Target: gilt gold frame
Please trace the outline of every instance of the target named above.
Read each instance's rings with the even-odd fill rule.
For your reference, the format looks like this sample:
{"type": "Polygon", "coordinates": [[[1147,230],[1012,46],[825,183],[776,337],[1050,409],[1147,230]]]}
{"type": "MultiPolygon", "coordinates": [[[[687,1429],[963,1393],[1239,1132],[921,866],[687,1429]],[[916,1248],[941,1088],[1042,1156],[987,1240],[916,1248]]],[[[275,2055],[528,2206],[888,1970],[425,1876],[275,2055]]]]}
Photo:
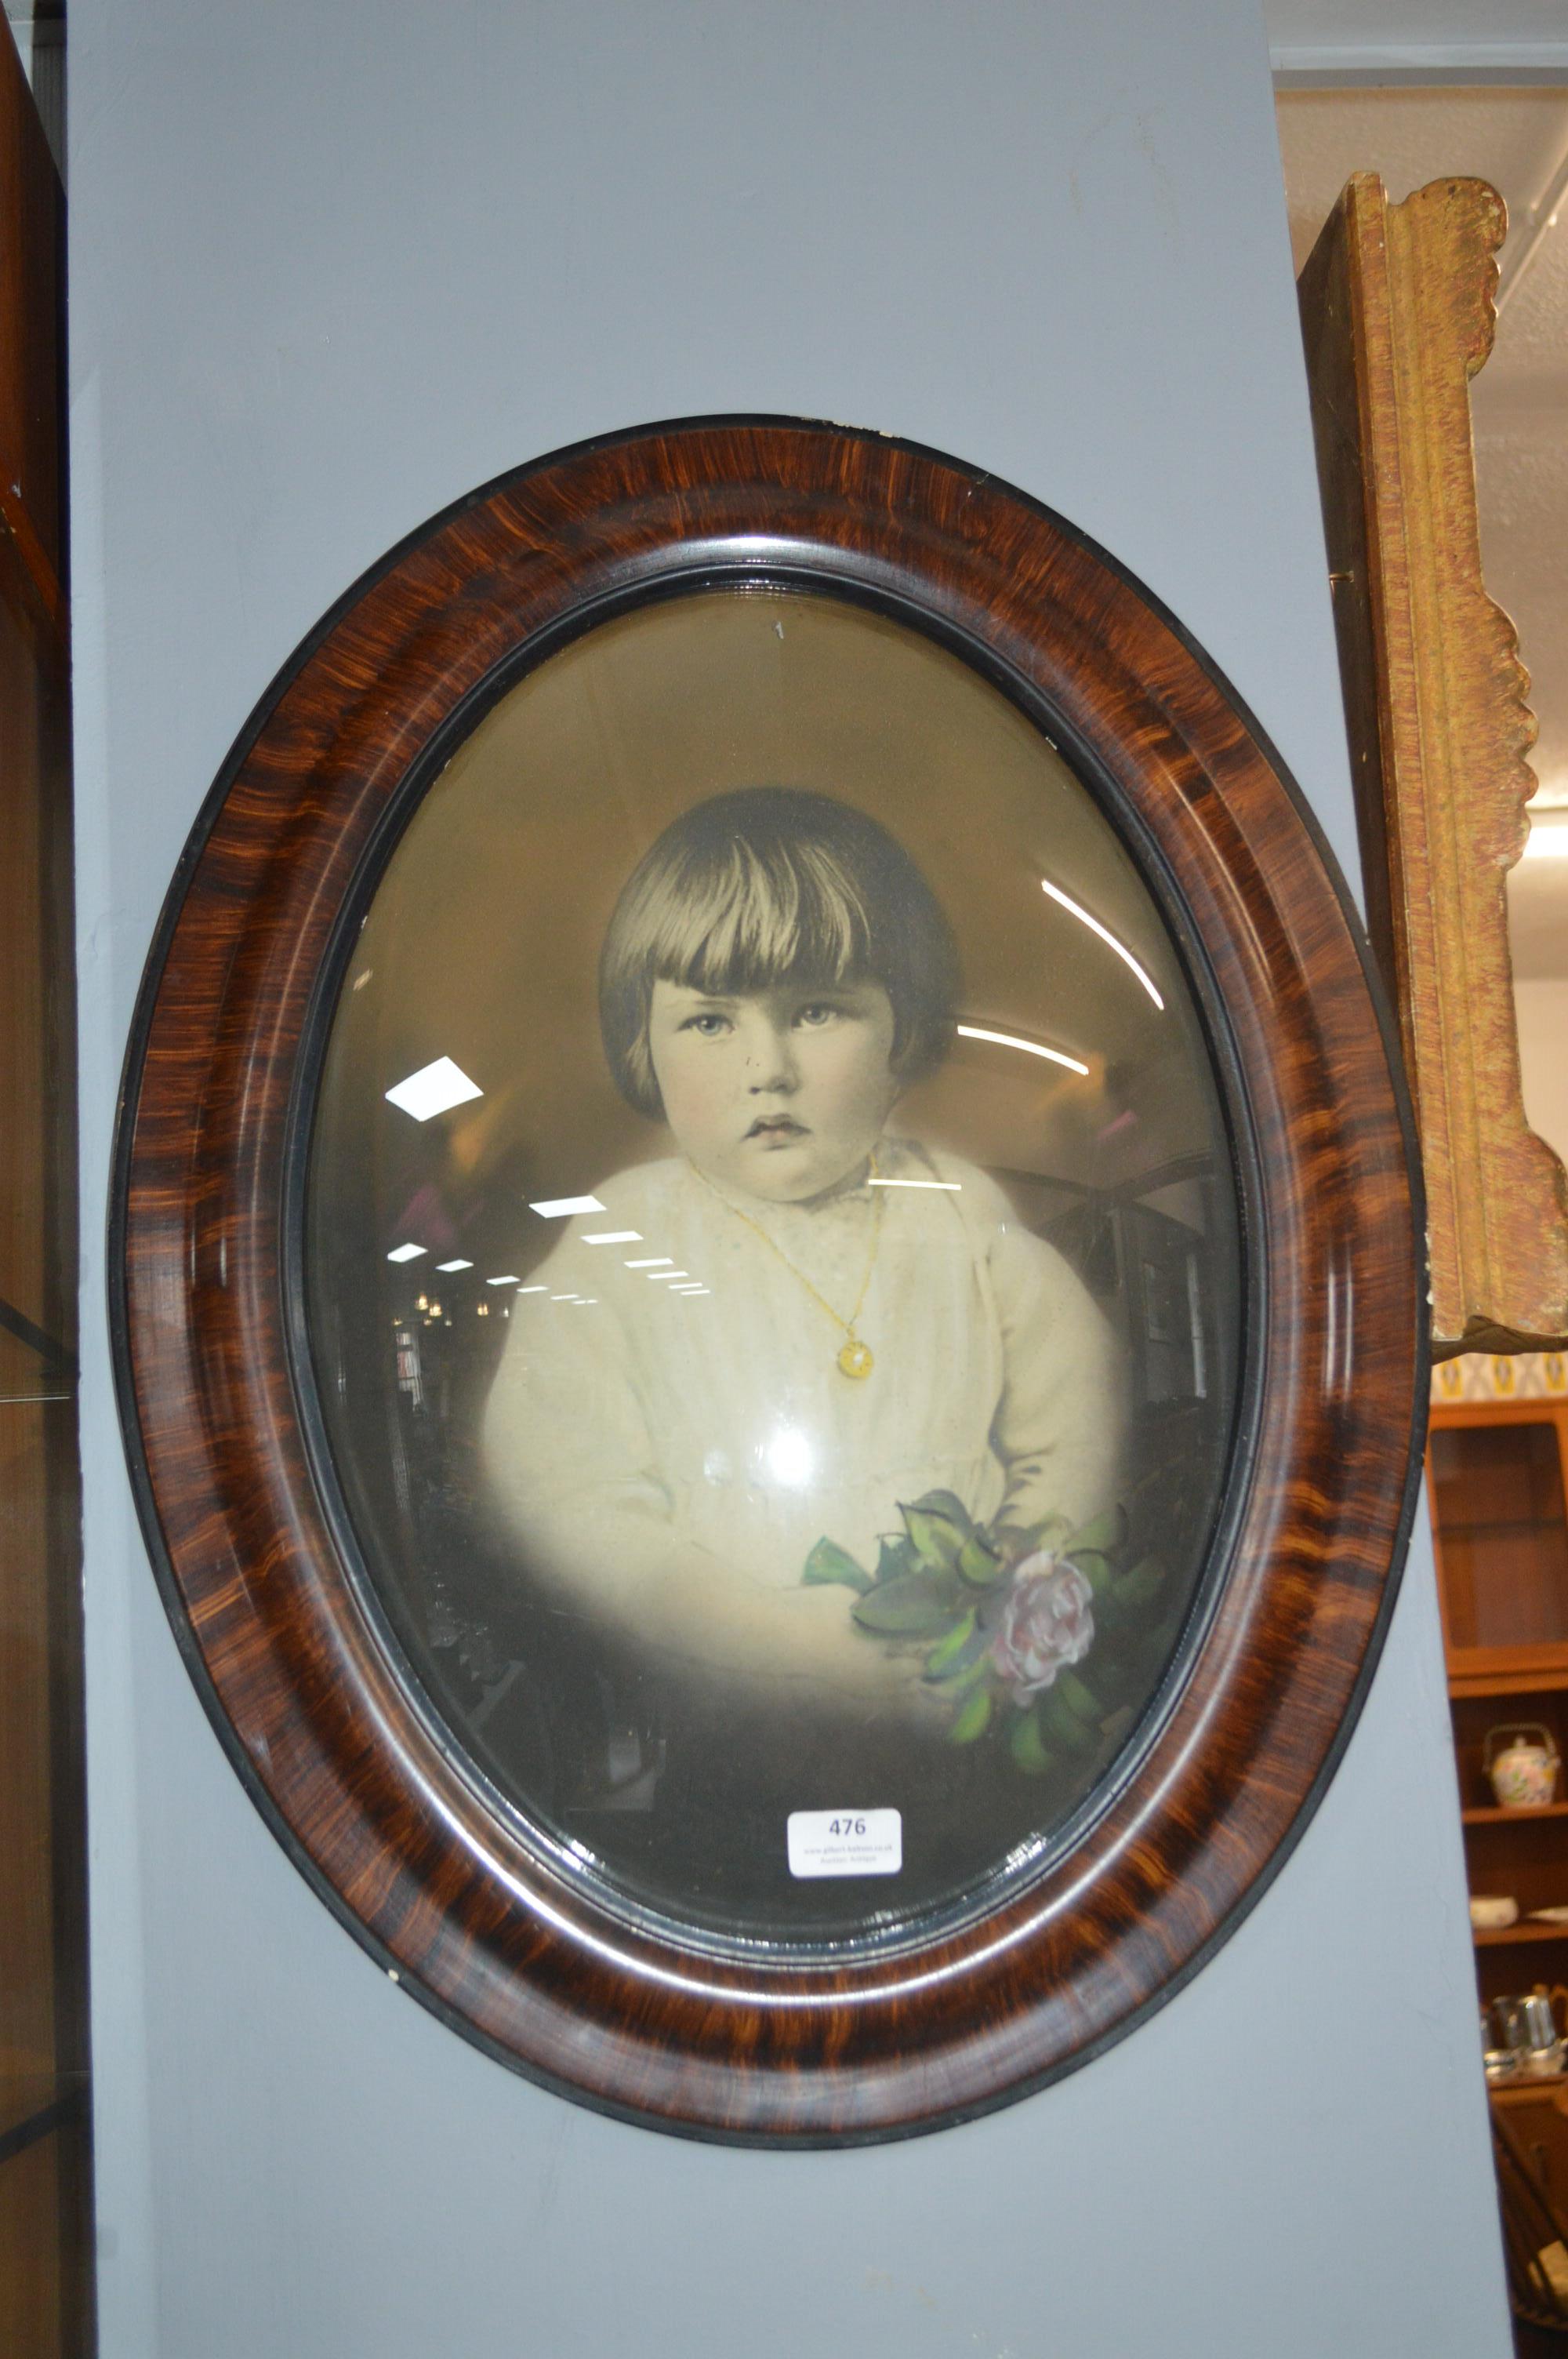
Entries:
{"type": "Polygon", "coordinates": [[[1523,848],[1535,730],[1514,627],[1483,584],[1467,385],[1493,348],[1498,254],[1507,228],[1499,195],[1479,179],[1443,179],[1393,205],[1375,173],[1349,181],[1303,271],[1299,288],[1371,936],[1396,1010],[1417,1121],[1427,1193],[1433,1356],[1549,1349],[1568,1335],[1568,1174],[1524,1117],[1508,931],[1505,877],[1523,848]]]}

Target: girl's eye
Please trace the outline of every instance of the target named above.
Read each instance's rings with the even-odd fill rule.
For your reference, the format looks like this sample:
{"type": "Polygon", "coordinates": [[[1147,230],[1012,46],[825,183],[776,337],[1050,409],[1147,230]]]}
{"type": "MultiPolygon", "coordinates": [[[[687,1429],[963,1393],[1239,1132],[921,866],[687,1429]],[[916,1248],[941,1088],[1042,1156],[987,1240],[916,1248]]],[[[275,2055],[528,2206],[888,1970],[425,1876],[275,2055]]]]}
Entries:
{"type": "Polygon", "coordinates": [[[829,1004],[811,1003],[797,1011],[796,1021],[801,1024],[813,1027],[820,1027],[832,1021],[839,1011],[829,1004]]]}
{"type": "Polygon", "coordinates": [[[729,1020],[720,1015],[711,1012],[700,1012],[686,1019],[680,1028],[696,1032],[704,1038],[717,1038],[729,1028],[729,1020]]]}

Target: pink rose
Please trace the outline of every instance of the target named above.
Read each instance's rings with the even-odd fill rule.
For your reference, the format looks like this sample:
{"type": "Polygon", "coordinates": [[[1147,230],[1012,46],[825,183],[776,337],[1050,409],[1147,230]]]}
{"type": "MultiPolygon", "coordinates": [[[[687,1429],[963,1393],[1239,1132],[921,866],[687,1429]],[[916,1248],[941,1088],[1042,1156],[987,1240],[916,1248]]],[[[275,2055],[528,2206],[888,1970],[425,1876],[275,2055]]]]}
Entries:
{"type": "Polygon", "coordinates": [[[1092,1590],[1085,1575],[1073,1565],[1058,1565],[1053,1556],[1042,1550],[1025,1559],[1016,1570],[991,1648],[992,1661],[1020,1704],[1050,1688],[1062,1668],[1080,1662],[1093,1643],[1092,1590]]]}

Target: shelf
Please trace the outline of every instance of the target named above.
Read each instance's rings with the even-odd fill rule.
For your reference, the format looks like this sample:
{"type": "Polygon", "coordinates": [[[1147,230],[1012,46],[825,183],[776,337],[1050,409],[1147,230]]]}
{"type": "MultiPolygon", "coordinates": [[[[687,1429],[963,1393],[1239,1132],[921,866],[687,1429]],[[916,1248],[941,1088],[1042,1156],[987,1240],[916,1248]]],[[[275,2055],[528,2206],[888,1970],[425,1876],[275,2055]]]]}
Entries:
{"type": "Polygon", "coordinates": [[[1559,1925],[1532,1924],[1521,1921],[1509,1928],[1473,1930],[1473,1941],[1476,1947],[1511,1945],[1568,1940],[1568,1922],[1559,1925]]]}
{"type": "Polygon", "coordinates": [[[1545,1515],[1444,1520],[1442,1527],[1444,1544],[1457,1538],[1471,1538],[1479,1533],[1524,1533],[1551,1534],[1563,1538],[1566,1534],[1562,1514],[1550,1512],[1545,1515]]]}
{"type": "Polygon", "coordinates": [[[1568,1663],[1549,1668],[1481,1672],[1450,1669],[1448,1680],[1449,1693],[1453,1700],[1568,1691],[1568,1663]]]}
{"type": "Polygon", "coordinates": [[[1546,1819],[1568,1817],[1568,1800],[1525,1808],[1506,1808],[1496,1806],[1468,1808],[1462,1810],[1461,1816],[1465,1824],[1494,1824],[1533,1821],[1546,1819]]]}
{"type": "Polygon", "coordinates": [[[1568,2089],[1568,2076],[1561,2073],[1521,2075],[1487,2083],[1487,2094],[1492,2102],[1507,2106],[1553,2102],[1568,2089]]]}

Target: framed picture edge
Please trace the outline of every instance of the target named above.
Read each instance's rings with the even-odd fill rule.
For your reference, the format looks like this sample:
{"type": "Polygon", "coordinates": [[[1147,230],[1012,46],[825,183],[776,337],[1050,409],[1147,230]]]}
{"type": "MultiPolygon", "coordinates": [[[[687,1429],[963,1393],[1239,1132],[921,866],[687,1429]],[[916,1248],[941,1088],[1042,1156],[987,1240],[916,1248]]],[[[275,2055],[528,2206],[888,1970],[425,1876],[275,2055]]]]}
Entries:
{"type": "Polygon", "coordinates": [[[1520,856],[1535,779],[1526,758],[1536,734],[1515,629],[1483,584],[1468,383],[1490,354],[1506,208],[1487,182],[1457,176],[1436,180],[1393,205],[1377,174],[1363,171],[1347,182],[1300,276],[1299,295],[1372,943],[1400,1027],[1425,1175],[1433,1284],[1432,1342],[1438,1360],[1469,1350],[1501,1354],[1560,1348],[1568,1338],[1568,1173],[1524,1114],[1505,879],[1520,856]]]}
{"type": "MultiPolygon", "coordinates": [[[[686,420],[585,442],[506,474],[449,507],[369,569],[304,640],[258,701],[204,802],[161,914],[133,1024],[115,1148],[110,1254],[114,1360],[139,1516],[178,1642],[220,1739],[274,1833],[313,1886],[383,1970],[489,2054],[571,2097],[621,2118],[687,2135],[743,2145],[838,2146],[913,2135],[973,2117],[1048,2083],[1121,2038],[1188,1982],[1257,1904],[1299,1841],[1346,1747],[1383,1645],[1414,1511],[1426,1394],[1418,1273],[1412,1257],[1409,1272],[1411,1323],[1407,1409],[1396,1443],[1404,1458],[1378,1594],[1362,1624],[1359,1656],[1342,1708],[1288,1819],[1216,1920],[1113,2021],[996,2087],[918,2093],[905,2073],[901,2097],[860,2119],[852,2104],[835,2116],[829,2074],[825,2104],[806,2118],[789,2106],[727,2116],[722,2104],[685,2113],[637,2093],[633,2075],[624,2093],[554,2071],[546,2058],[526,2056],[452,2002],[338,1886],[264,1780],[214,1678],[159,1510],[137,1392],[128,1297],[127,1226],[136,1161],[135,1114],[161,990],[193,885],[233,788],[289,688],[369,594],[441,530],[523,484],[589,456],[683,436],[792,433],[871,446],[873,456],[952,470],[955,463],[916,446],[793,419],[686,420]]],[[[1313,813],[1244,706],[1187,634],[1125,570],[1028,496],[994,485],[993,497],[1026,511],[1117,580],[1168,633],[1236,716],[1288,802],[1329,886],[1358,962],[1384,1056],[1392,1123],[1409,1150],[1411,1118],[1377,981],[1357,940],[1353,912],[1313,813]]],[[[979,484],[979,470],[956,470],[979,484]]]]}

